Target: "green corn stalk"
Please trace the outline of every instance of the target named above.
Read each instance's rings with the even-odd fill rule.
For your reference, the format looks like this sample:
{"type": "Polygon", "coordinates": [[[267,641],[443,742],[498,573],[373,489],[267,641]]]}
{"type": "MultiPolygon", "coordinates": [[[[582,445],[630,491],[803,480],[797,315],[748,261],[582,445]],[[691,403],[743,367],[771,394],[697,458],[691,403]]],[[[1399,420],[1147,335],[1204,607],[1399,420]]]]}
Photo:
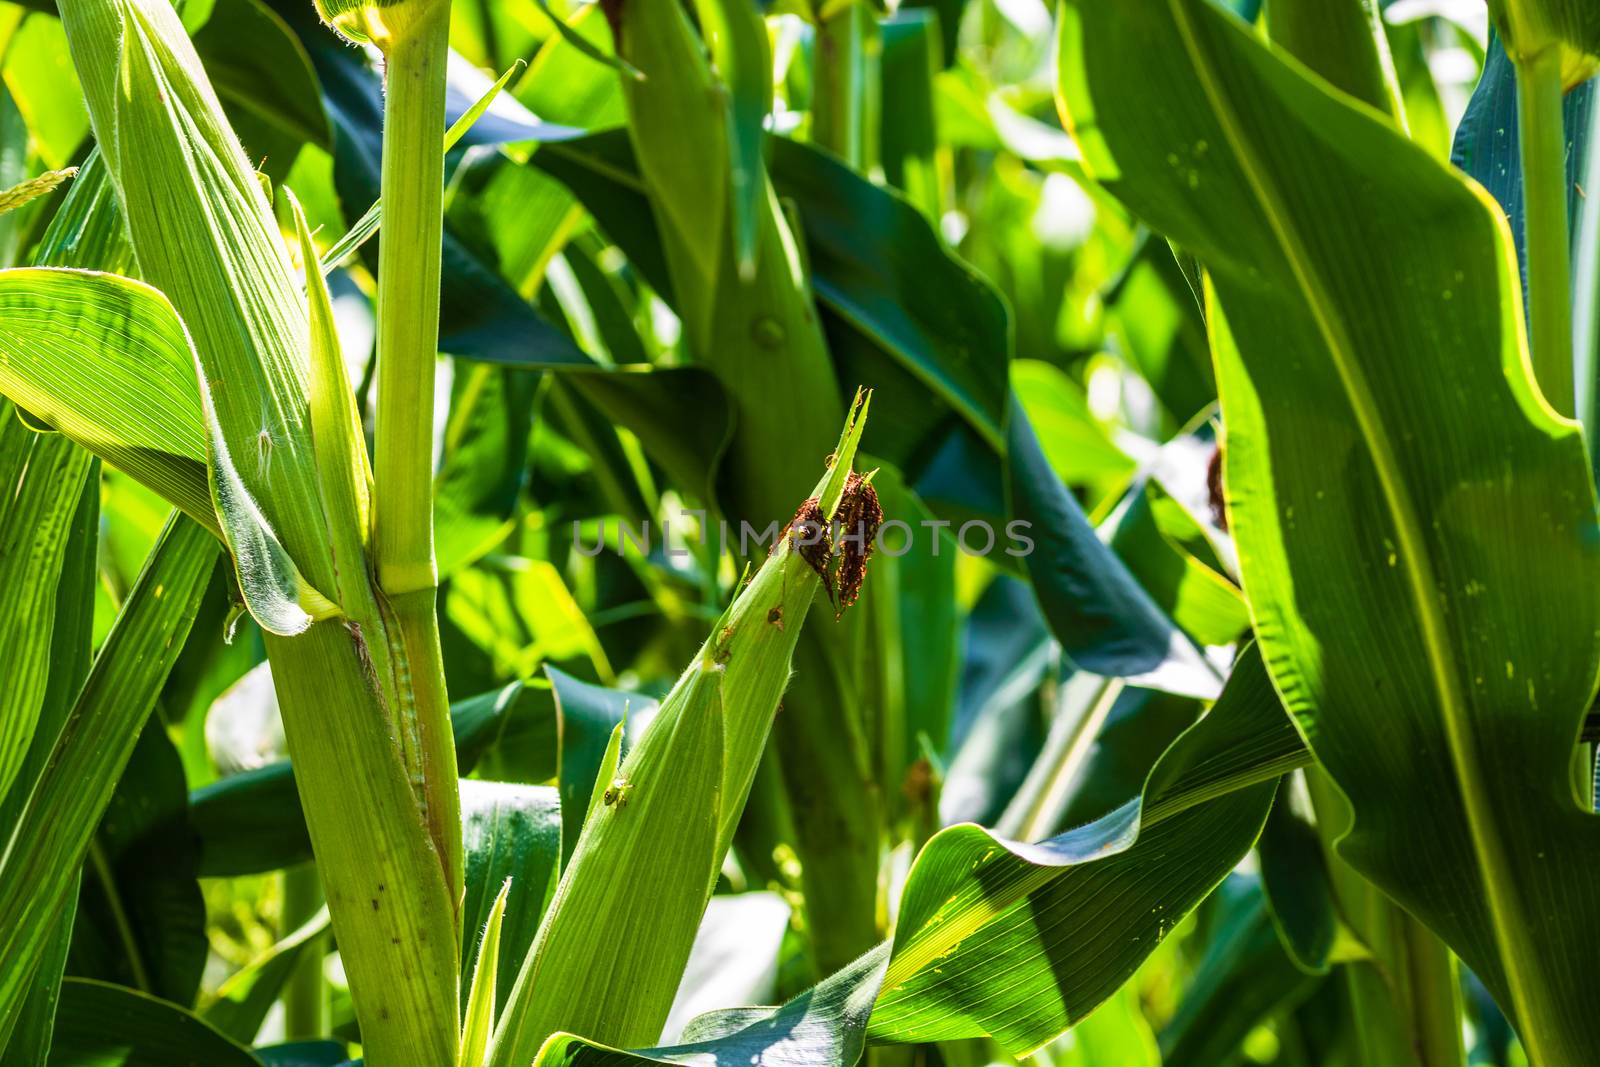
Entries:
{"type": "MultiPolygon", "coordinates": [[[[496,1067],[530,1063],[551,1034],[566,1031],[620,1047],[646,1046],[659,1038],[699,924],[750,790],[788,679],[797,641],[821,581],[794,541],[785,536],[726,612],[626,759],[616,765],[617,736],[596,789],[582,835],[499,1023],[490,1062],[496,1067]]],[[[863,426],[867,403],[862,397],[839,443],[834,462],[812,494],[830,519],[837,512],[863,426]]]]}
{"type": "Polygon", "coordinates": [[[875,9],[865,0],[834,0],[816,4],[811,15],[816,29],[812,68],[811,138],[814,143],[830,150],[857,171],[869,175],[878,165],[882,40],[875,9]]]}
{"type": "MultiPolygon", "coordinates": [[[[208,433],[212,501],[248,607],[263,628],[307,820],[371,1061],[436,1067],[457,1055],[461,858],[456,770],[432,614],[431,503],[402,477],[371,486],[362,434],[314,250],[296,205],[304,279],[292,264],[261,184],[242,153],[180,22],[162,0],[64,0],[61,13],[98,142],[102,144],[143,276],[167,295],[195,340],[208,433]]],[[[385,260],[407,252],[384,275],[389,369],[402,378],[425,366],[431,388],[433,331],[412,335],[411,350],[396,349],[395,309],[410,308],[425,320],[437,305],[440,109],[423,151],[404,134],[384,177],[393,239],[385,242],[385,260]],[[424,173],[409,185],[396,173],[412,167],[424,173]]],[[[410,71],[407,88],[390,97],[409,117],[390,124],[421,136],[442,70],[442,28],[448,5],[415,3],[381,8],[393,69],[410,71]]],[[[390,470],[414,471],[413,441],[378,450],[390,470]]]]}
{"type": "Polygon", "coordinates": [[[1524,191],[1529,341],[1536,380],[1555,410],[1570,417],[1576,410],[1571,289],[1572,269],[1568,220],[1566,162],[1567,141],[1562,104],[1563,93],[1600,72],[1600,10],[1585,0],[1489,0],[1489,11],[1515,69],[1524,191]]]}
{"type": "MultiPolygon", "coordinates": [[[[729,513],[758,527],[790,513],[844,414],[796,235],[760,162],[761,119],[769,109],[771,88],[764,29],[754,9],[724,0],[703,0],[697,10],[708,37],[703,45],[677,0],[610,0],[606,6],[619,56],[644,76],[622,81],[631,138],[658,223],[690,352],[724,384],[737,411],[736,433],[723,466],[723,498],[729,513]]],[[[800,641],[795,657],[797,676],[775,730],[796,834],[809,922],[819,971],[827,974],[875,944],[881,814],[859,702],[859,621],[848,615],[840,625],[814,628],[800,641]]]]}
{"type": "Polygon", "coordinates": [[[380,242],[377,311],[378,389],[374,465],[373,563],[405,662],[411,664],[414,742],[426,782],[439,784],[429,795],[430,828],[441,847],[453,893],[460,896],[460,814],[454,774],[455,763],[436,614],[437,570],[434,556],[432,495],[433,473],[432,419],[441,269],[443,158],[438,146],[445,123],[445,70],[448,51],[450,0],[411,0],[384,4],[318,0],[322,18],[353,42],[374,44],[383,55],[386,96],[381,183],[384,235],[380,242]]]}

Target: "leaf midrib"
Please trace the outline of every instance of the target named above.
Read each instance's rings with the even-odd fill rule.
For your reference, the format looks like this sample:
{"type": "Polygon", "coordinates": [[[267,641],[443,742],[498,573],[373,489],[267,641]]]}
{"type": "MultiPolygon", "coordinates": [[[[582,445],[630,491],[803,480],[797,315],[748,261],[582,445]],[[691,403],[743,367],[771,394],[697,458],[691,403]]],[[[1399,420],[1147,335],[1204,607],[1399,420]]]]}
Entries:
{"type": "Polygon", "coordinates": [[[1461,787],[1462,802],[1488,906],[1494,937],[1523,1037],[1534,1063],[1544,1060],[1535,1050],[1541,1041],[1540,1028],[1529,1024],[1534,1004],[1549,1001],[1524,987],[1544,985],[1538,967],[1524,973],[1512,933],[1523,926],[1509,870],[1485,800],[1475,784],[1482,778],[1441,607],[1432,591],[1437,588],[1417,513],[1400,474],[1398,462],[1372,392],[1356,359],[1346,328],[1315,269],[1275,187],[1245,135],[1236,114],[1209,65],[1184,0],[1166,0],[1197,77],[1298,285],[1333,361],[1373,463],[1396,531],[1398,561],[1405,575],[1441,709],[1450,756],[1461,787]]]}

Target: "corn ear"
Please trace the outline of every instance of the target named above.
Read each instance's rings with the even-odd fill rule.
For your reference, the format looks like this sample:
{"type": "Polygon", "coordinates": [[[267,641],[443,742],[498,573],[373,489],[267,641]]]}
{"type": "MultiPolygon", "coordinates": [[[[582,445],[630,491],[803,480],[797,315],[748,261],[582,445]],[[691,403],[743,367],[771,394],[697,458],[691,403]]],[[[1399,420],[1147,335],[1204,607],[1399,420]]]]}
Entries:
{"type": "MultiPolygon", "coordinates": [[[[599,795],[535,944],[518,977],[497,1034],[491,1062],[498,1067],[530,1062],[551,1034],[565,1030],[621,1047],[648,1045],[659,1037],[707,902],[755,776],[790,670],[794,649],[821,579],[785,532],[767,561],[735,599],[613,777],[596,783],[599,795]],[[650,899],[648,912],[630,905],[636,899],[650,899]]],[[[812,493],[829,519],[838,511],[865,419],[867,400],[862,396],[840,440],[833,464],[812,493]]]]}
{"type": "Polygon", "coordinates": [[[658,1037],[717,871],[717,834],[722,796],[724,715],[721,665],[701,662],[690,671],[658,714],[669,718],[661,729],[653,724],[603,790],[601,805],[589,820],[534,945],[531,968],[523,968],[507,1009],[506,1052],[496,1051],[496,1063],[527,1062],[544,1038],[559,1028],[605,1032],[626,1043],[645,1044],[658,1037]],[[517,996],[526,987],[535,991],[533,996],[517,996]]]}

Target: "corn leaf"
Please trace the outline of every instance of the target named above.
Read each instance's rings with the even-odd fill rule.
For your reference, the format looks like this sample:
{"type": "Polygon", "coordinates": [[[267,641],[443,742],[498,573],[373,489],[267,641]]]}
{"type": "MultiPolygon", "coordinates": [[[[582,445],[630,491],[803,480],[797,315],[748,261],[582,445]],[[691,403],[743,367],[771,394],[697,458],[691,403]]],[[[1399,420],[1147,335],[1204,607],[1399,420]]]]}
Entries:
{"type": "Polygon", "coordinates": [[[201,369],[184,326],[163,294],[142,283],[114,275],[48,268],[27,268],[0,273],[0,350],[15,397],[64,433],[139,477],[191,514],[210,517],[232,550],[241,589],[254,618],[272,633],[296,634],[333,607],[301,577],[237,470],[215,415],[212,390],[200,382],[201,369]],[[202,509],[195,500],[194,474],[204,470],[208,475],[212,507],[202,509]],[[207,466],[205,445],[195,440],[196,414],[210,427],[211,462],[207,466]],[[78,317],[63,330],[54,323],[64,306],[78,317]]]}
{"type": "Polygon", "coordinates": [[[203,525],[217,526],[206,487],[206,432],[194,361],[181,325],[164,297],[145,284],[113,275],[45,268],[22,268],[0,272],[0,386],[8,397],[49,425],[155,490],[203,525]]]}
{"type": "Polygon", "coordinates": [[[733,150],[727,100],[682,6],[657,0],[621,5],[613,27],[618,56],[640,71],[644,79],[624,81],[623,92],[629,108],[629,134],[639,149],[640,169],[653,195],[653,205],[668,235],[668,248],[682,256],[681,315],[691,338],[702,338],[710,330],[729,237],[733,150]]]}
{"type": "Polygon", "coordinates": [[[50,761],[36,783],[0,862],[0,953],[9,963],[0,973],[0,1019],[11,1019],[60,916],[75,892],[79,865],[147,716],[188,631],[215,560],[216,541],[196,525],[178,517],[171,521],[106,641],[55,742],[50,761]]]}
{"type": "Polygon", "coordinates": [[[8,679],[0,694],[0,798],[4,798],[23,767],[44,707],[51,668],[50,655],[58,589],[72,526],[90,463],[90,456],[66,440],[33,434],[10,411],[0,410],[0,456],[18,467],[4,483],[8,491],[0,500],[0,662],[7,663],[8,679]]]}
{"type": "Polygon", "coordinates": [[[241,558],[241,575],[260,589],[258,622],[287,633],[307,623],[283,572],[289,558],[319,588],[332,588],[332,566],[319,499],[303,489],[316,483],[305,387],[308,360],[306,304],[260,181],[242,151],[179,18],[167,3],[148,0],[66,0],[61,12],[99,144],[103,146],[144,279],[162,291],[192,336],[206,384],[201,400],[210,404],[214,486],[230,548],[241,558]]]}
{"type": "Polygon", "coordinates": [[[361,418],[347,373],[326,281],[317,266],[316,251],[305,215],[292,193],[288,193],[306,276],[309,311],[309,375],[307,394],[318,489],[324,510],[328,540],[341,566],[336,570],[338,585],[333,591],[342,604],[361,604],[367,595],[366,546],[371,526],[372,477],[361,418]]]}
{"type": "MultiPolygon", "coordinates": [[[[468,779],[461,782],[462,800],[465,897],[463,903],[463,961],[478,960],[471,985],[473,996],[481,984],[487,984],[487,1024],[482,1035],[484,1041],[472,1063],[482,1064],[495,1013],[504,1006],[522,961],[532,944],[541,919],[556,888],[561,860],[562,815],[558,790],[548,787],[468,779]],[[487,974],[482,971],[488,923],[497,926],[497,955],[487,974]]],[[[470,1020],[474,1009],[468,996],[463,1018],[470,1020]]]]}
{"type": "Polygon", "coordinates": [[[773,104],[772,65],[766,25],[755,7],[735,0],[699,0],[697,10],[711,60],[727,92],[728,196],[733,251],[739,276],[749,281],[756,269],[757,245],[766,186],[763,161],[764,125],[773,104]]]}
{"type": "Polygon", "coordinates": [[[1135,683],[1202,698],[1214,697],[1221,687],[1221,679],[1192,640],[1174,624],[1116,556],[1100,541],[1075,499],[1048,464],[1029,423],[1018,404],[1010,421],[1007,478],[1012,510],[1018,520],[1029,523],[1028,534],[1037,546],[1023,559],[1052,632],[1077,664],[1094,673],[1127,678],[1135,683]]]}
{"type": "Polygon", "coordinates": [[[648,731],[613,777],[596,783],[598,798],[514,992],[508,1015],[528,1003],[526,990],[534,990],[533,1011],[522,1013],[496,1042],[495,1063],[513,1063],[524,1057],[513,1043],[569,1025],[627,1034],[645,1042],[660,1034],[719,865],[718,836],[724,756],[723,666],[715,663],[692,669],[676,707],[671,700],[657,722],[672,726],[648,731]],[[649,899],[649,907],[633,907],[634,899],[649,899]]]}
{"type": "Polygon", "coordinates": [[[1510,235],[1489,199],[1367,112],[1348,105],[1272,55],[1237,21],[1195,0],[1145,0],[1116,7],[1067,5],[1062,49],[1085,59],[1061,87],[1065,105],[1080,130],[1092,122],[1099,136],[1084,144],[1089,167],[1156,227],[1199,256],[1209,269],[1212,336],[1225,415],[1228,504],[1257,632],[1275,681],[1317,756],[1356,809],[1340,855],[1435,930],[1472,967],[1515,1021],[1536,1063],[1583,1063],[1596,1038],[1590,962],[1600,947],[1594,881],[1584,873],[1600,860],[1600,837],[1569,785],[1572,751],[1600,664],[1592,583],[1600,580],[1593,489],[1579,430],[1546,406],[1530,375],[1510,235]],[[1152,112],[1146,100],[1181,102],[1152,112]]]}
{"type": "MultiPolygon", "coordinates": [[[[286,759],[227,777],[191,792],[190,821],[201,843],[200,874],[204,877],[234,877],[286,868],[312,860],[311,844],[292,765],[286,759]]],[[[516,748],[516,762],[531,780],[540,781],[556,777],[557,715],[549,689],[515,683],[502,689],[453,703],[451,717],[461,774],[468,773],[481,758],[494,754],[499,747],[516,748]]],[[[576,733],[569,723],[560,736],[576,733]]]]}
{"type": "Polygon", "coordinates": [[[493,1029],[496,997],[497,974],[499,967],[502,922],[512,881],[508,876],[495,897],[479,937],[479,946],[463,1017],[463,1031],[457,1061],[458,1067],[476,1066],[484,1063],[493,1029]]]}
{"type": "Polygon", "coordinates": [[[560,720],[559,785],[563,815],[563,856],[571,857],[595,799],[602,795],[612,776],[604,771],[621,760],[625,745],[630,745],[659,709],[656,701],[583,682],[548,664],[545,668],[560,720]]]}
{"type": "Polygon", "coordinates": [[[120,986],[74,978],[64,982],[56,1040],[50,1063],[64,1067],[153,1067],[157,1065],[206,1064],[210,1067],[260,1067],[260,1060],[180,1006],[120,986]]]}
{"type": "MultiPolygon", "coordinates": [[[[492,1063],[504,1065],[531,1060],[549,1034],[575,1026],[605,1039],[642,1044],[659,1037],[718,871],[744,807],[780,698],[789,681],[791,658],[821,580],[788,537],[742,590],[612,778],[595,783],[597,799],[497,1031],[492,1063]],[[628,895],[648,890],[653,896],[649,920],[623,904],[628,895]]],[[[862,395],[845,425],[830,466],[811,494],[827,518],[838,511],[866,420],[867,397],[862,395]]]]}
{"type": "Polygon", "coordinates": [[[210,947],[205,934],[206,904],[196,877],[198,846],[187,822],[187,789],[181,757],[160,721],[150,720],[142,730],[91,841],[73,927],[69,969],[73,976],[118,982],[181,1005],[195,1002],[210,947]]]}
{"type": "Polygon", "coordinates": [[[212,83],[251,159],[280,184],[288,174],[303,144],[331,148],[330,128],[308,55],[281,18],[260,0],[214,0],[209,19],[194,35],[194,43],[212,83]]]}
{"type": "MultiPolygon", "coordinates": [[[[34,626],[49,619],[49,672],[37,711],[37,724],[9,792],[0,793],[0,825],[15,826],[53,749],[56,738],[89,671],[92,656],[100,508],[100,465],[91,460],[79,474],[78,500],[60,560],[60,578],[49,610],[35,606],[34,626]]],[[[126,262],[126,244],[115,202],[97,152],[92,152],[36,249],[35,264],[118,267],[126,262]]],[[[75,907],[69,904],[54,922],[24,1002],[0,1028],[6,1063],[43,1063],[49,1053],[62,975],[74,929],[75,907]]],[[[0,455],[6,456],[7,484],[16,485],[23,475],[9,464],[26,460],[29,479],[46,477],[67,453],[81,454],[81,448],[59,435],[38,436],[27,432],[27,444],[12,435],[23,430],[20,421],[8,420],[0,455]]],[[[10,650],[7,662],[26,663],[26,654],[10,650]]],[[[78,899],[76,878],[66,894],[72,902],[78,899]]],[[[70,473],[58,491],[70,491],[70,473]]],[[[17,516],[15,506],[4,514],[17,516]]]]}
{"type": "MultiPolygon", "coordinates": [[[[83,483],[61,565],[50,644],[51,669],[33,738],[10,792],[0,799],[0,825],[13,827],[52,751],[55,739],[88,672],[93,651],[94,598],[97,584],[97,550],[99,546],[99,465],[92,462],[83,483]]],[[[49,1050],[60,986],[73,926],[73,911],[65,908],[44,950],[25,1000],[8,1024],[0,1024],[0,1062],[43,1063],[49,1050]],[[10,1042],[3,1037],[9,1026],[10,1042]]],[[[76,448],[63,440],[56,441],[59,447],[76,448]]],[[[69,897],[76,899],[76,889],[68,889],[69,897]]]]}
{"type": "Polygon", "coordinates": [[[538,1067],[673,1063],[729,1067],[756,1062],[843,1066],[857,1062],[867,1041],[890,1044],[992,1036],[1013,1055],[1035,1050],[1081,1020],[1111,996],[1181,919],[1222,880],[1253,843],[1267,813],[1285,754],[1299,746],[1254,647],[1242,654],[1227,689],[1209,714],[1176,741],[1152,770],[1141,794],[1096,821],[1035,845],[1006,841],[974,825],[948,827],[924,846],[909,875],[894,938],[780,1009],[751,1008],[711,1013],[690,1023],[682,1044],[629,1053],[569,1034],[554,1036],[541,1051],[538,1067]]]}
{"type": "Polygon", "coordinates": [[[1206,1067],[1230,1061],[1251,1031],[1267,1020],[1307,997],[1316,987],[1318,979],[1298,968],[1286,953],[1259,888],[1236,876],[1223,886],[1213,899],[1219,912],[1213,919],[1216,931],[1179,1009],[1160,1034],[1164,1067],[1206,1067]]]}

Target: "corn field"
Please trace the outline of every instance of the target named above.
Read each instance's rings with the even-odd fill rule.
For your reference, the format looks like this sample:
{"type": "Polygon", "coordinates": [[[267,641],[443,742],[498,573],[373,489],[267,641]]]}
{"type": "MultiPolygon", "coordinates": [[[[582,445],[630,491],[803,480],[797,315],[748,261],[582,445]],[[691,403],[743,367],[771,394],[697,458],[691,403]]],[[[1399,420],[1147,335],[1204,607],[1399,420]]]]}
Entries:
{"type": "Polygon", "coordinates": [[[1600,0],[177,0],[0,0],[0,1067],[991,1067],[1589,1067],[1600,1062],[1600,835],[1595,744],[1600,741],[1600,195],[1600,0]]]}

